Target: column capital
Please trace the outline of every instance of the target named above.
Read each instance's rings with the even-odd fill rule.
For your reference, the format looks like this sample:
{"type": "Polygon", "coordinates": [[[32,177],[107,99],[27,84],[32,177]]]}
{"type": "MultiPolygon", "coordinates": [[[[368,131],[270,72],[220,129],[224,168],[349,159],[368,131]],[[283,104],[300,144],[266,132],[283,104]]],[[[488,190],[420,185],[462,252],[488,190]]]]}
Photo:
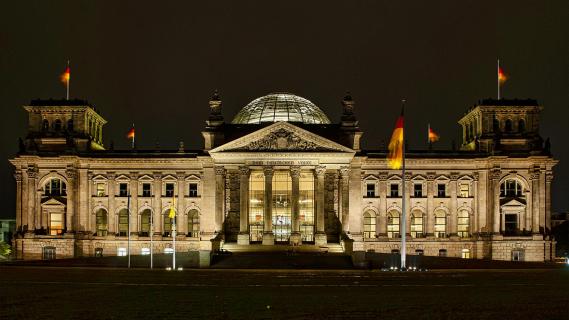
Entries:
{"type": "Polygon", "coordinates": [[[222,166],[215,166],[214,168],[216,176],[217,175],[224,175],[226,171],[224,167],[222,166]]]}
{"type": "Polygon", "coordinates": [[[248,176],[250,175],[250,171],[251,171],[249,167],[247,166],[240,166],[238,170],[239,170],[239,174],[242,176],[248,176]]]}
{"type": "Polygon", "coordinates": [[[452,172],[451,171],[450,176],[451,181],[455,181],[458,180],[459,176],[459,173],[457,172],[452,172]]]}
{"type": "Polygon", "coordinates": [[[473,180],[476,181],[480,180],[479,179],[479,173],[477,172],[473,172],[472,177],[473,175],[473,180]]]}
{"type": "Polygon", "coordinates": [[[426,174],[428,182],[429,181],[434,181],[434,180],[436,177],[436,172],[427,172],[426,174]]]}
{"type": "Polygon", "coordinates": [[[550,183],[552,182],[554,177],[552,173],[553,172],[547,172],[546,177],[545,175],[546,181],[546,183],[550,183]]]}
{"type": "Polygon", "coordinates": [[[38,177],[38,170],[36,166],[28,166],[27,170],[26,171],[28,178],[34,179],[38,177]]]}
{"type": "Polygon", "coordinates": [[[115,180],[116,178],[116,173],[114,172],[107,172],[107,176],[106,174],[108,180],[115,180]]]}
{"type": "Polygon", "coordinates": [[[290,172],[291,178],[296,178],[297,180],[300,176],[300,166],[291,166],[290,168],[290,172]]]}
{"type": "Polygon", "coordinates": [[[162,174],[159,172],[153,172],[153,176],[152,174],[154,180],[157,181],[162,179],[162,174]]]}
{"type": "Polygon", "coordinates": [[[184,180],[186,176],[185,172],[176,172],[176,176],[179,181],[184,180]]]}
{"type": "Polygon", "coordinates": [[[138,172],[130,172],[129,175],[130,179],[133,180],[138,180],[138,172]]]}
{"type": "Polygon", "coordinates": [[[316,166],[314,171],[316,175],[316,176],[320,177],[324,177],[324,175],[326,172],[326,167],[324,166],[316,166]]]}
{"type": "Polygon", "coordinates": [[[381,172],[380,171],[378,175],[380,180],[387,180],[388,176],[389,176],[388,172],[384,171],[381,172]]]}
{"type": "Polygon", "coordinates": [[[266,166],[264,167],[263,168],[263,172],[266,178],[268,177],[272,177],[274,173],[274,168],[271,166],[266,166]]]}
{"type": "Polygon", "coordinates": [[[499,180],[501,176],[501,171],[498,167],[497,169],[492,169],[489,173],[490,179],[493,180],[499,180]]]}
{"type": "Polygon", "coordinates": [[[405,177],[404,177],[407,182],[409,182],[411,179],[413,175],[412,172],[406,172],[405,175],[405,177]]]}
{"type": "Polygon", "coordinates": [[[22,180],[22,174],[21,170],[16,170],[14,173],[14,177],[17,182],[21,182],[22,180]]]}
{"type": "Polygon", "coordinates": [[[350,168],[347,166],[342,166],[344,167],[340,167],[339,171],[342,178],[346,178],[348,177],[350,172],[350,168]]]}
{"type": "Polygon", "coordinates": [[[539,180],[541,173],[539,169],[535,169],[531,171],[530,172],[530,180],[539,180]]]}

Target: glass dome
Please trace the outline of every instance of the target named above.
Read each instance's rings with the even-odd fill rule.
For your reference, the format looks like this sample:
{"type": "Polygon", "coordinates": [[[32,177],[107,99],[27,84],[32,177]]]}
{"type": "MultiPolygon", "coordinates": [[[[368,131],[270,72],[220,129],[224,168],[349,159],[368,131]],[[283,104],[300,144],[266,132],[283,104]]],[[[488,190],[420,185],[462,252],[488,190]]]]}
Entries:
{"type": "Polygon", "coordinates": [[[300,122],[308,124],[330,124],[330,121],[323,111],[310,101],[304,98],[288,93],[273,93],[258,98],[252,101],[239,111],[231,123],[236,124],[256,124],[268,122],[276,122],[280,121],[293,122],[300,122]]]}

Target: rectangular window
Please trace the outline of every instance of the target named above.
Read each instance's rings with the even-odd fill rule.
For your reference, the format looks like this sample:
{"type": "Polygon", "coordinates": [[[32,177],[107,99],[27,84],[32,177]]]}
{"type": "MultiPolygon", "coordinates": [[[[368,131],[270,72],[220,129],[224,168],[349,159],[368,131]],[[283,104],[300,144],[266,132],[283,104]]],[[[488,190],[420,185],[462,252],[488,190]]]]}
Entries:
{"type": "Polygon", "coordinates": [[[445,184],[442,183],[437,185],[437,197],[443,198],[446,197],[446,184],[445,184]]]}
{"type": "Polygon", "coordinates": [[[128,195],[128,184],[126,183],[120,183],[119,186],[119,196],[122,197],[127,197],[128,195]]]}
{"type": "Polygon", "coordinates": [[[513,235],[517,233],[518,227],[518,215],[516,214],[505,214],[504,219],[505,224],[504,228],[505,234],[509,235],[513,235]]]}
{"type": "Polygon", "coordinates": [[[150,255],[150,248],[141,248],[141,255],[150,255]]]}
{"type": "Polygon", "coordinates": [[[51,213],[50,216],[50,235],[61,235],[63,232],[63,214],[61,213],[51,213]]]}
{"type": "Polygon", "coordinates": [[[419,198],[423,196],[423,188],[422,184],[416,183],[418,184],[414,184],[414,197],[418,197],[419,198]]]}
{"type": "Polygon", "coordinates": [[[470,197],[470,192],[469,184],[467,183],[461,183],[459,189],[459,197],[461,197],[465,198],[470,197]]]}
{"type": "Polygon", "coordinates": [[[192,197],[198,197],[198,184],[196,183],[190,183],[189,186],[189,196],[192,197]]]}
{"type": "Polygon", "coordinates": [[[151,197],[151,184],[149,183],[143,183],[142,186],[142,196],[145,197],[151,197]]]}
{"type": "Polygon", "coordinates": [[[371,198],[375,197],[375,184],[373,183],[370,183],[366,184],[366,197],[370,197],[371,198]]]}
{"type": "Polygon", "coordinates": [[[395,184],[390,184],[390,197],[399,197],[399,185],[394,183],[395,184]]]}
{"type": "Polygon", "coordinates": [[[118,256],[127,256],[127,248],[118,248],[117,253],[118,256]]]}
{"type": "Polygon", "coordinates": [[[174,183],[166,183],[165,186],[165,196],[168,197],[173,197],[174,195],[174,183]]]}
{"type": "Polygon", "coordinates": [[[105,183],[96,183],[96,196],[99,197],[104,197],[105,195],[105,183]]]}

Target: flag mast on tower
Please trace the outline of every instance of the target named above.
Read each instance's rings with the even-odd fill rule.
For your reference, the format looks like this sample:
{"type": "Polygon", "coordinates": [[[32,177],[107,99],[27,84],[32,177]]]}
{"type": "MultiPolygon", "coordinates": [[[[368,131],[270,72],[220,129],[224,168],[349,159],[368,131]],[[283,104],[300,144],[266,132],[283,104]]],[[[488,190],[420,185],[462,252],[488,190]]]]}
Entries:
{"type": "Polygon", "coordinates": [[[61,80],[66,86],[66,100],[69,100],[70,90],[70,63],[68,59],[67,62],[67,66],[64,72],[61,76],[61,80]]]}
{"type": "Polygon", "coordinates": [[[500,66],[500,61],[498,58],[497,63],[497,97],[499,101],[501,98],[501,86],[504,84],[507,79],[507,77],[503,70],[500,66]]]}

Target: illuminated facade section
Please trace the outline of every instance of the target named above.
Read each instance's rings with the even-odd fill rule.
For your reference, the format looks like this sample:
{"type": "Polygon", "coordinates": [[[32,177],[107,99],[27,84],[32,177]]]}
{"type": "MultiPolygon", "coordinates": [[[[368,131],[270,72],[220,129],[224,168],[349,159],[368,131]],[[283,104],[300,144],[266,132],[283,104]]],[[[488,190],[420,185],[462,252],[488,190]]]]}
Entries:
{"type": "Polygon", "coordinates": [[[542,108],[533,100],[487,100],[470,109],[460,121],[464,140],[459,150],[408,150],[404,180],[399,170],[388,169],[385,150],[361,150],[360,141],[362,134],[355,116],[355,103],[349,94],[342,100],[342,115],[338,123],[331,123],[322,110],[306,99],[290,94],[271,94],[254,100],[240,111],[231,123],[225,123],[220,96],[216,94],[209,102],[210,112],[203,133],[205,147],[201,150],[185,150],[182,144],[178,150],[104,150],[102,142],[102,125],[107,123],[92,106],[80,101],[35,101],[25,108],[29,115],[29,134],[20,142],[20,153],[10,162],[14,165],[17,191],[15,250],[23,258],[124,255],[126,240],[130,234],[133,254],[148,254],[152,236],[154,253],[172,252],[172,220],[167,216],[171,208],[177,213],[176,252],[214,252],[218,250],[243,251],[299,246],[308,251],[328,250],[350,254],[356,263],[368,251],[390,253],[399,251],[401,236],[408,237],[407,252],[434,256],[523,261],[551,261],[555,243],[550,238],[551,183],[556,162],[549,153],[549,144],[538,135],[538,116],[542,108]],[[403,200],[407,208],[406,230],[401,230],[403,200]]]}

